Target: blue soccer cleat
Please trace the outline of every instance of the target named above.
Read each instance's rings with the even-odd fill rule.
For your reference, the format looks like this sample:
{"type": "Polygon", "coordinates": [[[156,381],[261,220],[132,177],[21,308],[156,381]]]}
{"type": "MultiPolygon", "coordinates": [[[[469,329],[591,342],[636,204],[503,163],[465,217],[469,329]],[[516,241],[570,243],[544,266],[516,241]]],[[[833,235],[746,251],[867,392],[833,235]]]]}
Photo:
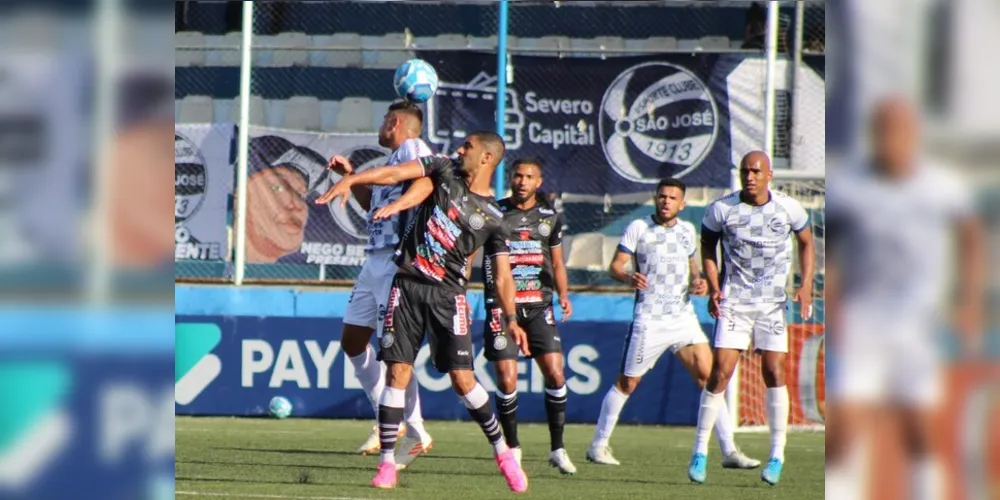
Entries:
{"type": "Polygon", "coordinates": [[[781,460],[772,457],[768,461],[761,473],[761,480],[773,486],[779,482],[783,466],[783,462],[781,460]]]}
{"type": "Polygon", "coordinates": [[[688,476],[691,481],[700,484],[704,483],[706,476],[706,468],[707,458],[705,454],[697,453],[692,456],[688,470],[688,476]]]}

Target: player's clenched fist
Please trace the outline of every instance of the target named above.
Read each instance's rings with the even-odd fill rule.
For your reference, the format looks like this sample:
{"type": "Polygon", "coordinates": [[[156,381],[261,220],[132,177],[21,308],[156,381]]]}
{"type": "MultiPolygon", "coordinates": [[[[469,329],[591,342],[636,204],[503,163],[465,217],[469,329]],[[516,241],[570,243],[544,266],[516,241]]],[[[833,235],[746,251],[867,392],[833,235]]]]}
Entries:
{"type": "Polygon", "coordinates": [[[638,272],[630,273],[630,283],[632,287],[638,290],[645,290],[647,287],[647,281],[646,276],[638,272]]]}
{"type": "Polygon", "coordinates": [[[342,176],[352,173],[354,169],[350,162],[346,157],[339,155],[334,155],[329,161],[326,168],[342,176]]]}
{"type": "Polygon", "coordinates": [[[522,353],[526,356],[530,356],[530,351],[527,336],[525,332],[516,321],[509,321],[507,325],[509,335],[512,337],[522,353]]]}

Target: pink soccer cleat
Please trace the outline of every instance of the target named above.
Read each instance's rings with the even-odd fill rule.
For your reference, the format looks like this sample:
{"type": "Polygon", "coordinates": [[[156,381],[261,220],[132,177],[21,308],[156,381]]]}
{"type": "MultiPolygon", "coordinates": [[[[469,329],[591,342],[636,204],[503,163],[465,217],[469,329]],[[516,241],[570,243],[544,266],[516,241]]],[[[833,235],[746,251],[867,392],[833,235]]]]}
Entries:
{"type": "Polygon", "coordinates": [[[391,489],[395,487],[397,482],[397,473],[395,465],[391,463],[380,463],[377,474],[376,474],[371,483],[374,488],[391,489]]]}
{"type": "Polygon", "coordinates": [[[528,490],[528,480],[515,455],[512,450],[508,450],[496,456],[496,461],[507,482],[510,489],[516,493],[522,493],[528,490]]]}

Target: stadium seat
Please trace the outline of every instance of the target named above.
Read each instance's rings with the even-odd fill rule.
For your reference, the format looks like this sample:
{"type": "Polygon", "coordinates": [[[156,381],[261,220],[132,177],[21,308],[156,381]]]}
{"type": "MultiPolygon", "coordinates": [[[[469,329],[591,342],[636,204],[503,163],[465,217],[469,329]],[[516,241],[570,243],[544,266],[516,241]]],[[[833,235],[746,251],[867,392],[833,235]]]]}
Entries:
{"type": "MultiPolygon", "coordinates": [[[[495,51],[497,47],[497,36],[492,36],[488,37],[469,37],[469,48],[472,50],[478,50],[495,51]]],[[[508,37],[508,46],[513,38],[517,37],[508,37]]]]}
{"type": "Polygon", "coordinates": [[[562,52],[570,50],[570,38],[563,36],[544,36],[540,38],[520,38],[516,46],[519,50],[518,54],[536,56],[561,57],[566,54],[562,52]]]}
{"type": "Polygon", "coordinates": [[[205,56],[205,66],[240,66],[241,58],[241,43],[242,37],[240,32],[231,32],[224,35],[208,35],[204,37],[204,42],[206,47],[220,47],[218,48],[208,48],[205,56]]]}
{"type": "Polygon", "coordinates": [[[603,258],[603,242],[604,236],[599,233],[581,233],[565,238],[571,240],[568,242],[569,250],[566,266],[578,269],[582,269],[597,270],[601,269],[603,258]]]}
{"type": "MultiPolygon", "coordinates": [[[[635,44],[629,47],[634,47],[643,53],[647,53],[651,51],[656,51],[660,52],[676,50],[678,47],[678,40],[674,37],[652,37],[648,38],[635,40],[635,44]]],[[[632,40],[626,41],[626,45],[629,46],[632,40]]]]}
{"type": "Polygon", "coordinates": [[[272,36],[265,35],[255,36],[253,40],[253,64],[257,66],[273,67],[306,66],[308,62],[308,53],[306,49],[310,46],[310,39],[305,33],[288,32],[272,36]]]}
{"type": "Polygon", "coordinates": [[[337,115],[334,129],[339,132],[367,132],[372,130],[370,128],[373,121],[372,115],[372,101],[366,97],[350,97],[342,100],[340,106],[339,111],[337,115]]]}
{"type": "Polygon", "coordinates": [[[619,50],[626,48],[624,39],[617,37],[602,36],[591,39],[574,38],[569,40],[570,46],[573,50],[572,55],[576,57],[598,57],[605,58],[609,55],[616,56],[623,54],[619,50]],[[606,49],[610,49],[614,52],[606,52],[606,49]]]}
{"type": "Polygon", "coordinates": [[[706,36],[699,39],[698,43],[700,48],[703,50],[726,50],[730,48],[730,41],[727,37],[721,36],[706,36]]]}
{"type": "Polygon", "coordinates": [[[451,50],[468,48],[470,42],[467,36],[460,34],[440,34],[434,38],[435,44],[434,48],[438,50],[451,50]]]}
{"type": "Polygon", "coordinates": [[[206,53],[203,48],[197,49],[192,49],[189,47],[203,47],[205,44],[205,36],[199,32],[179,32],[175,34],[175,66],[201,66],[205,65],[206,53]]]}
{"type": "Polygon", "coordinates": [[[178,123],[213,123],[213,110],[212,99],[210,96],[196,95],[186,96],[181,102],[176,119],[178,123]]]}
{"type": "Polygon", "coordinates": [[[407,48],[406,37],[405,33],[392,33],[379,37],[364,37],[364,43],[363,62],[365,67],[379,69],[394,69],[399,65],[412,57],[412,52],[408,50],[401,50],[407,48]]]}
{"type": "Polygon", "coordinates": [[[213,122],[222,123],[229,122],[231,114],[231,108],[235,105],[236,101],[229,99],[213,99],[213,122]]]}
{"type": "Polygon", "coordinates": [[[370,130],[376,131],[380,128],[388,108],[393,103],[390,101],[372,101],[372,129],[370,130]]]}
{"type": "Polygon", "coordinates": [[[325,132],[334,131],[336,127],[336,121],[340,106],[340,101],[326,100],[322,100],[319,108],[321,124],[321,130],[325,132]]]}
{"type": "Polygon", "coordinates": [[[678,40],[677,47],[678,50],[684,52],[693,52],[701,50],[699,40],[693,39],[682,39],[678,40]]]}
{"type": "Polygon", "coordinates": [[[308,96],[294,96],[285,102],[285,112],[282,127],[293,130],[316,131],[321,131],[320,102],[316,97],[308,96]]]}
{"type": "Polygon", "coordinates": [[[310,50],[309,55],[309,62],[311,66],[322,67],[351,67],[360,68],[362,64],[362,37],[356,33],[338,33],[331,36],[325,35],[312,36],[312,47],[337,47],[339,50],[310,50]],[[338,48],[347,48],[350,50],[342,50],[338,48]]]}
{"type": "MultiPolygon", "coordinates": [[[[262,126],[267,125],[266,112],[266,102],[260,95],[252,95],[250,98],[250,115],[249,124],[262,126]]],[[[229,118],[226,122],[239,123],[240,111],[240,105],[239,98],[234,98],[231,106],[229,118]]]]}

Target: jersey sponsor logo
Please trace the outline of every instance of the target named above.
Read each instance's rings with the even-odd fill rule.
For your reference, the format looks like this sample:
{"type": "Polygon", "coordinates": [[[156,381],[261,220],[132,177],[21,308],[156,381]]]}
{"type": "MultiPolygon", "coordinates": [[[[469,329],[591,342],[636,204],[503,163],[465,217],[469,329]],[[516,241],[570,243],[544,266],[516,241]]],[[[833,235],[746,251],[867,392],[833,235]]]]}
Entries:
{"type": "Polygon", "coordinates": [[[520,292],[531,291],[537,291],[541,290],[542,284],[540,280],[535,279],[533,280],[515,280],[516,291],[520,292]]]}
{"type": "Polygon", "coordinates": [[[510,265],[532,265],[539,266],[544,263],[544,257],[540,254],[511,254],[509,258],[510,262],[510,265]]]}
{"type": "MultiPolygon", "coordinates": [[[[489,327],[492,332],[502,334],[503,332],[503,327],[502,312],[499,308],[491,309],[491,318],[489,322],[489,327]]],[[[502,348],[497,348],[497,350],[501,350],[502,348]]]]}
{"type": "Polygon", "coordinates": [[[492,204],[487,204],[487,209],[494,213],[497,217],[502,219],[503,218],[503,214],[498,207],[492,204]]]}
{"type": "Polygon", "coordinates": [[[485,220],[481,214],[477,213],[473,213],[469,218],[469,223],[470,227],[474,230],[479,230],[483,228],[485,224],[485,220]]]}
{"type": "Polygon", "coordinates": [[[453,318],[453,325],[454,335],[459,336],[468,335],[469,325],[471,323],[470,314],[471,311],[468,306],[467,300],[465,295],[455,295],[455,314],[453,318]]]}
{"type": "Polygon", "coordinates": [[[543,208],[539,208],[538,210],[540,214],[545,215],[554,215],[555,211],[549,209],[543,208]]]}
{"type": "Polygon", "coordinates": [[[520,230],[519,233],[519,239],[523,241],[530,240],[531,238],[531,231],[529,230],[520,230]]]}
{"type": "Polygon", "coordinates": [[[515,303],[519,304],[526,303],[536,303],[542,301],[542,295],[540,291],[528,291],[524,292],[517,292],[515,295],[515,303]]]}
{"type": "Polygon", "coordinates": [[[600,138],[606,158],[616,173],[629,180],[644,183],[656,183],[664,175],[680,178],[696,169],[712,150],[718,134],[718,110],[710,89],[695,74],[680,66],[665,62],[647,62],[629,68],[620,74],[607,89],[602,100],[599,127],[600,138]]]}
{"type": "Polygon", "coordinates": [[[542,244],[540,241],[530,240],[510,241],[509,248],[512,253],[524,253],[528,252],[535,253],[542,249],[542,244]]]}
{"type": "Polygon", "coordinates": [[[445,270],[443,267],[436,265],[425,258],[419,255],[414,258],[414,267],[428,277],[437,281],[443,281],[445,270]]]}
{"type": "Polygon", "coordinates": [[[529,266],[519,266],[512,269],[512,276],[517,279],[518,278],[534,278],[538,276],[541,272],[541,268],[537,267],[529,266]]]}
{"type": "Polygon", "coordinates": [[[392,287],[389,296],[387,303],[387,309],[384,318],[384,328],[389,329],[393,327],[393,314],[400,301],[400,293],[398,287],[392,287]]]}
{"type": "Polygon", "coordinates": [[[768,222],[767,226],[770,231],[774,234],[778,235],[787,234],[789,231],[789,224],[786,224],[785,221],[778,217],[774,217],[768,222]]]}

